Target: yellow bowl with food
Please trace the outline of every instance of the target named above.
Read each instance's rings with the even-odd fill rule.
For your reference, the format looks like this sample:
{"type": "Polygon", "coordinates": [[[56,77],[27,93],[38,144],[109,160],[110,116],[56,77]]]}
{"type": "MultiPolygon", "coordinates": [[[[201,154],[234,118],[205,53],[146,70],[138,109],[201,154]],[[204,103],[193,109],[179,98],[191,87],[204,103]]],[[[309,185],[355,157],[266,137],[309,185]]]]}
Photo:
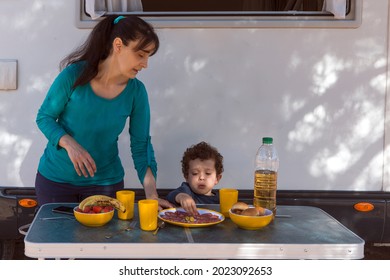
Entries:
{"type": "Polygon", "coordinates": [[[238,202],[241,207],[237,207],[237,205],[233,205],[229,211],[230,219],[239,227],[243,229],[250,230],[256,230],[264,227],[268,225],[273,219],[273,214],[271,210],[265,208],[246,205],[238,202]]]}
{"type": "Polygon", "coordinates": [[[113,207],[107,208],[109,207],[101,207],[100,212],[98,209],[92,210],[92,208],[87,212],[86,210],[82,211],[81,210],[77,205],[74,209],[74,215],[77,221],[86,226],[93,227],[99,227],[104,225],[111,221],[112,217],[113,219],[115,209],[113,207]]]}

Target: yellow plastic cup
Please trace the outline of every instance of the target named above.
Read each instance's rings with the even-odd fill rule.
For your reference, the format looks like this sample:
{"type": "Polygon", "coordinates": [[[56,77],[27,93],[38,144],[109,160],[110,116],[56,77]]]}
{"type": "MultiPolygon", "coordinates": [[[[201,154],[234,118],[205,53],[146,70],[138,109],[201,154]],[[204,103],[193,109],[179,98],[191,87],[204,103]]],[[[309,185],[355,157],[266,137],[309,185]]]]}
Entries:
{"type": "Polygon", "coordinates": [[[139,216],[140,224],[140,228],[145,231],[152,231],[156,229],[157,228],[158,212],[158,201],[153,199],[144,199],[138,201],[139,216]]]}
{"type": "Polygon", "coordinates": [[[130,190],[121,190],[116,192],[116,198],[123,203],[126,209],[126,212],[124,212],[118,211],[118,218],[122,220],[129,220],[133,218],[134,214],[134,208],[135,192],[130,190]]]}
{"type": "Polygon", "coordinates": [[[238,200],[238,190],[236,189],[232,189],[224,188],[219,190],[220,208],[221,213],[226,217],[229,218],[229,210],[231,209],[232,205],[236,203],[238,200]]]}

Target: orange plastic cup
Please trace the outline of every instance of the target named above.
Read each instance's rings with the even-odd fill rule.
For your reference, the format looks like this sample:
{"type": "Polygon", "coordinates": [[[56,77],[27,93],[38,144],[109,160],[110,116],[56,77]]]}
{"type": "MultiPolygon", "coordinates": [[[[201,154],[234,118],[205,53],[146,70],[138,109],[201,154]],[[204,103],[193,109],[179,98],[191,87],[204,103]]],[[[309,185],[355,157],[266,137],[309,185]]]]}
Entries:
{"type": "Polygon", "coordinates": [[[153,199],[145,199],[143,200],[139,200],[138,203],[139,216],[140,224],[140,228],[145,231],[152,231],[156,229],[157,228],[158,212],[158,201],[153,199]]]}
{"type": "Polygon", "coordinates": [[[135,192],[130,190],[121,190],[116,192],[116,198],[123,203],[126,209],[126,212],[124,212],[118,211],[118,218],[122,220],[129,220],[133,218],[134,214],[134,208],[135,192]]]}
{"type": "Polygon", "coordinates": [[[220,210],[223,215],[228,218],[230,217],[229,214],[229,210],[231,209],[232,205],[236,203],[238,200],[238,190],[234,189],[230,189],[224,188],[219,190],[220,206],[220,210]]]}

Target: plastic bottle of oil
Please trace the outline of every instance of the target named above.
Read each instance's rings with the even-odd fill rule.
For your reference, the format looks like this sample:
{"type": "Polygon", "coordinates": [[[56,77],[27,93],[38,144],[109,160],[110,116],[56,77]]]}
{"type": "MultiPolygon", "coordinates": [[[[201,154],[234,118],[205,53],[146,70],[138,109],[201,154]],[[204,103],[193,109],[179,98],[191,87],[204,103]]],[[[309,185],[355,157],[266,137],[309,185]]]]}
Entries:
{"type": "Polygon", "coordinates": [[[260,206],[271,210],[275,216],[276,212],[276,201],[277,181],[279,164],[279,160],[277,152],[275,147],[273,144],[273,138],[269,137],[264,137],[262,140],[262,144],[258,150],[256,154],[255,162],[254,185],[254,197],[253,204],[256,206],[260,206]]]}

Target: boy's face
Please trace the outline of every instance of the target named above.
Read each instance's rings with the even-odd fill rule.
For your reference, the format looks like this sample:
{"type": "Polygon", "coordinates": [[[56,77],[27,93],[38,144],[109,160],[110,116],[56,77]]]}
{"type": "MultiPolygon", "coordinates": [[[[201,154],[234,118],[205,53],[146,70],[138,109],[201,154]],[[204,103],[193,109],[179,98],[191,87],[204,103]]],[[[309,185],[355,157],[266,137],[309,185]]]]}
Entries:
{"type": "Polygon", "coordinates": [[[210,195],[213,188],[220,181],[221,175],[217,176],[215,166],[215,160],[211,159],[205,160],[196,159],[189,162],[189,170],[186,178],[187,182],[190,186],[193,192],[198,193],[196,194],[210,195]]]}

